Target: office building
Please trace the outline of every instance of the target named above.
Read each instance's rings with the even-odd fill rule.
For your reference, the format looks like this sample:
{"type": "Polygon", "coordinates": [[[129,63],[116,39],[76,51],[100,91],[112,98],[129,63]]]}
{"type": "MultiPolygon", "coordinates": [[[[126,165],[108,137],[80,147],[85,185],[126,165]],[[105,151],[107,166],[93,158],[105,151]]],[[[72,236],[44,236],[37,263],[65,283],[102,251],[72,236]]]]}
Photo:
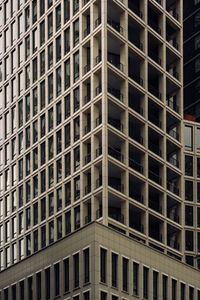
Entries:
{"type": "MultiPolygon", "coordinates": [[[[185,157],[188,149],[184,148],[183,91],[183,59],[182,0],[108,0],[66,0],[0,1],[0,46],[0,67],[1,71],[0,96],[0,287],[2,299],[61,299],[86,300],[171,299],[200,300],[198,249],[195,240],[193,248],[188,249],[188,226],[185,213],[189,212],[185,199],[185,157]]],[[[191,228],[195,239],[198,231],[196,222],[191,228]]],[[[198,204],[195,200],[190,206],[196,211],[198,204]]],[[[196,182],[196,176],[190,180],[196,182]]]]}

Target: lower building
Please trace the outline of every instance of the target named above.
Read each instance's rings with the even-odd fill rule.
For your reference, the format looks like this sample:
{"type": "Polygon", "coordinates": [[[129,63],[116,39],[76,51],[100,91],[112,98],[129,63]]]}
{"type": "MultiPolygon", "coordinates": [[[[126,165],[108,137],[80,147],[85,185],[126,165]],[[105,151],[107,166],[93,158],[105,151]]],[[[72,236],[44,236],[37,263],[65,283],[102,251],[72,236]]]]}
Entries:
{"type": "Polygon", "coordinates": [[[130,299],[177,300],[179,299],[200,300],[200,294],[199,271],[176,259],[168,256],[155,249],[148,246],[143,243],[96,222],[93,222],[65,238],[41,251],[5,270],[1,274],[1,278],[0,287],[2,300],[11,299],[38,299],[60,299],[87,300],[91,299],[108,300],[126,300],[130,299]]]}

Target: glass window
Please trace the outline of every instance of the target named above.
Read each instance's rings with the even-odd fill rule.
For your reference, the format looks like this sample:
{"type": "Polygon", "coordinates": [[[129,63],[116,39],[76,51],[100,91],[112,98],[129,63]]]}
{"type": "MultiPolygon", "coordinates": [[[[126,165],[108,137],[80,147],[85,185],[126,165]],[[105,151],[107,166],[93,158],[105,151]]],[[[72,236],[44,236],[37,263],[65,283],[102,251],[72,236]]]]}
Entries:
{"type": "Polygon", "coordinates": [[[18,128],[20,128],[23,124],[23,100],[20,100],[18,103],[18,128]]]}
{"type": "Polygon", "coordinates": [[[193,128],[189,126],[185,126],[185,150],[189,151],[193,151],[193,128]]]}
{"type": "Polygon", "coordinates": [[[37,0],[33,0],[32,5],[32,23],[34,24],[37,20],[37,0]]]}
{"type": "Polygon", "coordinates": [[[80,107],[80,96],[79,87],[76,87],[78,88],[74,89],[73,93],[74,101],[74,112],[76,112],[80,107]]]}
{"type": "Polygon", "coordinates": [[[185,183],[185,200],[188,201],[193,201],[193,182],[191,181],[186,180],[185,183]]]}
{"type": "Polygon", "coordinates": [[[84,283],[88,283],[90,280],[90,275],[89,277],[90,273],[90,252],[88,247],[87,250],[86,248],[83,252],[84,258],[84,283]]]}
{"type": "Polygon", "coordinates": [[[66,235],[70,233],[71,233],[71,213],[69,210],[65,215],[65,233],[66,235]]]}
{"type": "Polygon", "coordinates": [[[25,85],[26,89],[30,87],[30,65],[27,65],[25,68],[25,85]]]}
{"type": "Polygon", "coordinates": [[[50,299],[50,283],[51,285],[50,278],[50,268],[46,269],[45,270],[45,291],[46,299],[50,299]]]}
{"type": "Polygon", "coordinates": [[[54,213],[54,194],[52,193],[50,194],[49,195],[49,216],[53,215],[54,213]]]}
{"type": "Polygon", "coordinates": [[[70,126],[70,123],[68,123],[65,127],[65,148],[69,147],[71,142],[70,126]]]}
{"type": "Polygon", "coordinates": [[[118,255],[114,253],[112,253],[112,274],[111,272],[112,278],[112,285],[113,287],[117,287],[118,267],[118,255]]]}
{"type": "Polygon", "coordinates": [[[74,142],[78,140],[80,137],[80,120],[78,116],[75,120],[74,118],[74,142]]]}
{"type": "Polygon", "coordinates": [[[45,10],[45,0],[40,0],[40,16],[42,16],[44,14],[45,10]]]}
{"type": "Polygon", "coordinates": [[[41,227],[41,248],[44,248],[46,245],[46,225],[45,225],[41,227]]]}
{"type": "Polygon", "coordinates": [[[55,288],[55,296],[58,296],[60,292],[60,267],[59,263],[58,263],[54,265],[54,272],[55,288]]]}
{"type": "Polygon", "coordinates": [[[40,55],[40,75],[42,76],[45,72],[45,50],[41,52],[40,55]]]}
{"type": "Polygon", "coordinates": [[[73,46],[75,47],[79,42],[79,19],[77,19],[73,24],[73,46]]]}
{"type": "Polygon", "coordinates": [[[40,136],[43,137],[45,135],[46,131],[46,125],[45,114],[43,114],[40,118],[40,136]]]}
{"type": "Polygon", "coordinates": [[[61,216],[57,218],[57,239],[63,238],[62,237],[62,216],[61,216]]]}
{"type": "Polygon", "coordinates": [[[32,41],[33,45],[32,43],[33,47],[33,53],[37,50],[38,46],[38,42],[37,31],[37,27],[34,31],[33,29],[32,36],[32,41]]]}
{"type": "Polygon", "coordinates": [[[37,300],[41,300],[42,298],[42,291],[41,276],[41,272],[40,272],[36,274],[36,286],[37,296],[37,300]]]}
{"type": "Polygon", "coordinates": [[[56,194],[57,210],[58,211],[62,209],[62,188],[58,188],[60,189],[57,189],[56,194]]]}
{"type": "Polygon", "coordinates": [[[48,15],[48,38],[50,38],[52,36],[53,32],[53,14],[52,13],[48,15]]]}
{"type": "Polygon", "coordinates": [[[177,281],[173,279],[172,280],[172,290],[171,288],[172,294],[172,300],[176,300],[177,298],[177,290],[176,292],[177,286],[177,281]]]}
{"type": "Polygon", "coordinates": [[[200,70],[200,58],[196,58],[195,61],[195,73],[199,72],[200,70]]]}
{"type": "Polygon", "coordinates": [[[74,151],[74,171],[77,171],[80,167],[80,147],[79,146],[75,148],[74,151]]]}
{"type": "Polygon", "coordinates": [[[41,159],[41,167],[44,163],[45,165],[46,159],[46,142],[43,142],[40,147],[41,159]]]}
{"type": "Polygon", "coordinates": [[[41,179],[40,177],[41,181],[41,193],[45,192],[46,190],[46,170],[42,170],[44,171],[41,171],[40,175],[41,179]]]}
{"type": "Polygon", "coordinates": [[[54,241],[54,221],[51,221],[49,224],[49,244],[53,243],[54,241]]]}
{"type": "Polygon", "coordinates": [[[48,147],[49,151],[48,152],[49,156],[49,160],[53,158],[54,152],[54,151],[53,136],[51,136],[48,140],[48,147]]]}
{"type": "Polygon", "coordinates": [[[45,80],[43,80],[40,84],[40,109],[42,110],[45,106],[45,80]]]}
{"type": "Polygon", "coordinates": [[[139,292],[139,264],[138,264],[134,262],[133,265],[133,295],[134,295],[138,296],[139,292]]]}
{"type": "Polygon", "coordinates": [[[65,23],[69,20],[70,16],[70,0],[64,0],[64,23],[65,23]]]}
{"type": "Polygon", "coordinates": [[[191,156],[187,156],[186,154],[185,159],[185,175],[189,176],[193,176],[193,157],[191,156]]]}
{"type": "Polygon", "coordinates": [[[79,0],[73,0],[73,14],[76,14],[78,12],[79,8],[79,0]]]}
{"type": "Polygon", "coordinates": [[[27,96],[26,94],[25,101],[25,106],[26,118],[26,122],[29,121],[30,117],[30,94],[28,94],[27,96]]]}
{"type": "Polygon", "coordinates": [[[71,157],[70,152],[66,154],[65,157],[65,177],[69,176],[71,173],[71,157]]]}
{"type": "Polygon", "coordinates": [[[67,54],[70,50],[70,27],[68,27],[64,32],[64,54],[67,54]]]}
{"type": "Polygon", "coordinates": [[[58,30],[61,26],[61,5],[58,5],[56,8],[56,30],[58,30]]]}
{"type": "Polygon", "coordinates": [[[75,230],[80,228],[80,206],[77,206],[74,210],[74,228],[75,230]]]}
{"type": "Polygon", "coordinates": [[[33,121],[33,143],[37,142],[38,138],[38,122],[37,119],[34,123],[33,121]]]}
{"type": "Polygon", "coordinates": [[[62,179],[62,159],[60,159],[56,161],[56,165],[57,179],[57,183],[61,181],[62,179]]]}
{"type": "Polygon", "coordinates": [[[61,71],[61,67],[60,67],[56,69],[56,96],[58,97],[61,93],[62,86],[61,71]]]}
{"type": "Polygon", "coordinates": [[[107,280],[106,276],[107,272],[106,271],[107,267],[106,263],[107,257],[107,251],[105,249],[101,248],[100,251],[100,280],[102,283],[106,283],[106,278],[107,280]]]}
{"type": "Polygon", "coordinates": [[[56,131],[56,146],[57,154],[61,152],[62,150],[62,134],[60,129],[57,133],[56,131]]]}
{"type": "Polygon", "coordinates": [[[53,65],[53,43],[51,43],[48,47],[48,68],[51,68],[53,65]]]}
{"type": "Polygon", "coordinates": [[[200,12],[197,12],[194,16],[194,27],[198,27],[200,24],[200,12]]]}
{"type": "Polygon", "coordinates": [[[66,183],[65,186],[65,206],[67,206],[71,204],[71,182],[70,181],[66,183]]]}
{"type": "Polygon", "coordinates": [[[35,148],[33,151],[33,171],[37,169],[38,167],[38,148],[35,148]]]}
{"type": "Polygon", "coordinates": [[[33,233],[33,248],[34,252],[38,251],[38,230],[35,230],[33,233]]]}
{"type": "Polygon", "coordinates": [[[53,98],[53,73],[49,75],[48,78],[48,101],[49,103],[52,102],[53,98]]]}
{"type": "Polygon", "coordinates": [[[64,67],[64,72],[65,74],[64,73],[65,83],[65,89],[68,89],[70,86],[70,59],[69,59],[65,62],[64,67]]]}
{"type": "Polygon", "coordinates": [[[74,281],[74,288],[80,287],[79,286],[79,253],[78,253],[74,255],[73,258],[73,266],[74,268],[73,267],[74,281]]]}
{"type": "Polygon", "coordinates": [[[25,39],[25,59],[27,60],[30,55],[30,35],[28,35],[25,39]]]}
{"type": "Polygon", "coordinates": [[[45,20],[41,22],[40,25],[40,46],[42,46],[44,44],[45,40],[45,20]]]}
{"type": "Polygon", "coordinates": [[[56,38],[56,62],[58,62],[61,58],[61,36],[60,36],[56,38]]]}
{"type": "Polygon", "coordinates": [[[69,258],[66,258],[63,262],[64,266],[63,270],[64,268],[64,292],[68,292],[69,290],[69,258]]]}
{"type": "Polygon", "coordinates": [[[74,61],[74,82],[76,82],[79,78],[79,51],[78,51],[73,55],[74,61]]]}
{"type": "Polygon", "coordinates": [[[148,281],[149,269],[145,267],[143,267],[143,297],[144,299],[148,299],[148,281]]]}
{"type": "Polygon", "coordinates": [[[69,93],[66,97],[65,95],[64,102],[64,113],[65,119],[69,117],[70,115],[70,95],[69,93]]]}

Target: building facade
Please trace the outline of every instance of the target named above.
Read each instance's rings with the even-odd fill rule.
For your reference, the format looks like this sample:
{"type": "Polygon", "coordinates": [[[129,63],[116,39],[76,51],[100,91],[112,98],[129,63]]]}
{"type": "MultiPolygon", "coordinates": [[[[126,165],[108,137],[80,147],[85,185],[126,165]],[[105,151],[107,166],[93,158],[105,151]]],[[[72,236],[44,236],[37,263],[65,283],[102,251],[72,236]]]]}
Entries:
{"type": "Polygon", "coordinates": [[[188,250],[189,232],[185,212],[191,211],[186,204],[185,178],[184,141],[183,105],[183,58],[182,1],[128,0],[92,0],[65,0],[15,1],[0,1],[0,59],[0,247],[0,286],[2,299],[102,299],[181,299],[200,300],[200,295],[198,255],[199,249],[196,245],[197,228],[190,228],[195,236],[195,246],[188,250]]]}

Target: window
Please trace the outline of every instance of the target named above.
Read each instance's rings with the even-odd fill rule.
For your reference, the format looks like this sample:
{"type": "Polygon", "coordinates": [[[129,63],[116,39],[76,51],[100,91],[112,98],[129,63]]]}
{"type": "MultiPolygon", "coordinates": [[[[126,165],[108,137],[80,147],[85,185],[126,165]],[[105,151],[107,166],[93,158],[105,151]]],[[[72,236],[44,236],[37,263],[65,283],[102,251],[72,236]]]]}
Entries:
{"type": "Polygon", "coordinates": [[[185,200],[189,201],[193,201],[193,182],[191,181],[187,181],[186,179],[185,184],[185,200]]]}
{"type": "Polygon", "coordinates": [[[177,281],[174,279],[172,279],[172,291],[171,289],[172,293],[172,300],[176,300],[178,298],[176,297],[177,291],[176,293],[177,285],[177,281]]]}
{"type": "Polygon", "coordinates": [[[101,300],[107,300],[107,293],[106,293],[102,291],[101,290],[100,298],[101,296],[101,300]]]}
{"type": "Polygon", "coordinates": [[[78,88],[74,89],[73,93],[74,101],[74,112],[78,110],[80,107],[80,94],[79,87],[76,87],[78,88]]]}
{"type": "MultiPolygon", "coordinates": [[[[26,236],[26,256],[32,255],[31,254],[31,238],[30,234],[26,236]]],[[[29,299],[31,299],[30,297],[29,299]]]]}
{"type": "Polygon", "coordinates": [[[40,85],[40,105],[41,111],[45,106],[45,80],[43,80],[40,85]]]}
{"type": "Polygon", "coordinates": [[[36,120],[33,124],[33,143],[37,142],[38,138],[38,121],[36,120]]]}
{"type": "Polygon", "coordinates": [[[38,46],[37,30],[37,27],[34,31],[33,29],[32,35],[32,39],[33,53],[37,50],[38,46]]]}
{"type": "Polygon", "coordinates": [[[56,96],[58,97],[61,93],[62,86],[61,73],[61,67],[60,67],[56,69],[56,96]]]}
{"type": "Polygon", "coordinates": [[[53,130],[53,108],[51,108],[50,110],[49,108],[48,115],[48,127],[49,131],[53,130]]]}
{"type": "Polygon", "coordinates": [[[20,299],[22,300],[26,299],[24,297],[24,281],[21,281],[19,284],[19,289],[20,299]]]}
{"type": "Polygon", "coordinates": [[[191,156],[187,156],[186,154],[185,159],[185,175],[189,176],[193,176],[193,157],[191,156]]]}
{"type": "Polygon", "coordinates": [[[167,300],[168,299],[167,295],[168,297],[167,289],[168,291],[168,277],[164,275],[162,277],[162,290],[163,300],[167,300]]]}
{"type": "Polygon", "coordinates": [[[143,297],[144,299],[148,299],[148,279],[149,269],[145,267],[143,267],[143,297]]]}
{"type": "Polygon", "coordinates": [[[53,32],[53,14],[52,13],[48,15],[48,38],[50,38],[52,36],[53,32]]]}
{"type": "Polygon", "coordinates": [[[65,23],[69,20],[70,16],[70,0],[64,0],[64,23],[65,23]]]}
{"type": "Polygon", "coordinates": [[[27,96],[26,94],[25,101],[25,105],[26,119],[26,123],[30,118],[30,94],[28,94],[27,96]]]}
{"type": "Polygon", "coordinates": [[[65,157],[65,177],[69,176],[71,173],[71,160],[70,155],[71,157],[70,152],[66,154],[65,157]]]}
{"type": "Polygon", "coordinates": [[[65,62],[64,67],[64,72],[65,74],[64,73],[65,83],[65,89],[68,89],[70,86],[70,59],[69,59],[65,62]]]}
{"type": "Polygon", "coordinates": [[[79,42],[79,19],[77,19],[73,24],[73,46],[75,47],[79,42]]]}
{"type": "Polygon", "coordinates": [[[80,120],[78,116],[75,120],[74,118],[74,142],[78,140],[80,137],[80,120]]]}
{"type": "Polygon", "coordinates": [[[71,233],[71,213],[69,210],[65,215],[65,233],[66,235],[70,233],[71,233]]]}
{"type": "Polygon", "coordinates": [[[30,55],[30,36],[28,35],[25,39],[25,59],[27,60],[30,55]]]}
{"type": "Polygon", "coordinates": [[[194,300],[194,288],[190,286],[189,287],[189,300],[194,300]]]}
{"type": "Polygon", "coordinates": [[[32,23],[34,24],[37,20],[37,0],[33,0],[32,5],[32,23]]]}
{"type": "Polygon", "coordinates": [[[74,269],[73,267],[74,281],[74,288],[80,287],[79,286],[79,253],[78,253],[74,255],[73,258],[73,263],[74,269]]]}
{"type": "Polygon", "coordinates": [[[200,58],[196,58],[195,61],[195,73],[198,73],[200,70],[200,58]]]}
{"type": "Polygon", "coordinates": [[[54,271],[55,287],[55,296],[58,296],[60,292],[60,268],[59,263],[58,263],[54,265],[54,271]]]}
{"type": "Polygon", "coordinates": [[[194,16],[194,27],[198,27],[200,24],[200,12],[197,12],[194,16]]]}
{"type": "Polygon", "coordinates": [[[78,51],[73,55],[74,65],[74,82],[76,82],[79,78],[79,51],[78,51]]]}
{"type": "Polygon", "coordinates": [[[77,171],[80,167],[80,147],[79,146],[75,148],[74,151],[74,171],[77,171]]]}
{"type": "Polygon", "coordinates": [[[64,102],[64,114],[66,120],[70,115],[70,95],[69,93],[66,97],[65,95],[64,102]]]}
{"type": "Polygon", "coordinates": [[[35,175],[33,178],[33,198],[37,197],[38,195],[38,175],[35,175]]]}
{"type": "Polygon", "coordinates": [[[25,85],[26,89],[30,87],[30,65],[27,65],[25,68],[25,85]]]}
{"type": "Polygon", "coordinates": [[[51,285],[50,280],[50,268],[49,268],[45,270],[45,292],[46,300],[50,299],[50,283],[51,285]]]}
{"type": "Polygon", "coordinates": [[[158,272],[154,271],[153,272],[153,300],[157,300],[158,298],[158,272]]]}
{"type": "Polygon", "coordinates": [[[54,241],[54,221],[51,221],[49,224],[49,244],[53,243],[54,241]]]}
{"type": "Polygon", "coordinates": [[[190,206],[186,205],[185,208],[185,225],[192,226],[193,226],[193,206],[190,206]]]}
{"type": "Polygon", "coordinates": [[[40,118],[40,135],[42,138],[45,134],[46,132],[46,123],[44,122],[46,122],[45,118],[45,114],[43,114],[40,118]]]}
{"type": "Polygon", "coordinates": [[[84,300],[90,300],[90,292],[88,291],[83,294],[84,296],[84,300]]]}
{"type": "Polygon", "coordinates": [[[76,14],[78,12],[79,8],[79,0],[73,0],[73,14],[76,14]]]}
{"type": "Polygon", "coordinates": [[[50,69],[53,65],[53,43],[51,43],[48,47],[48,68],[50,69]]]}
{"type": "Polygon", "coordinates": [[[185,284],[183,283],[181,283],[181,296],[180,294],[181,300],[185,300],[185,284]]]}
{"type": "Polygon", "coordinates": [[[41,52],[40,55],[40,75],[42,76],[45,72],[45,50],[41,52]]]}
{"type": "Polygon", "coordinates": [[[63,238],[62,237],[62,216],[61,216],[57,218],[57,239],[63,238]]]}
{"type": "Polygon", "coordinates": [[[100,280],[102,283],[106,283],[106,272],[107,274],[106,270],[107,268],[106,264],[107,256],[107,251],[105,249],[101,248],[100,251],[100,280]]]}
{"type": "Polygon", "coordinates": [[[61,26],[61,5],[58,5],[56,8],[56,30],[58,30],[61,26]]]}
{"type": "Polygon", "coordinates": [[[90,262],[89,253],[89,249],[90,248],[86,249],[83,251],[84,259],[84,283],[88,283],[90,280],[90,262]]]}
{"type": "Polygon", "coordinates": [[[49,103],[52,102],[53,98],[53,73],[49,75],[48,78],[48,101],[49,103]]]}
{"type": "Polygon", "coordinates": [[[134,295],[138,296],[139,290],[139,264],[138,264],[134,262],[133,265],[133,295],[134,295]]]}
{"type": "Polygon", "coordinates": [[[77,206],[74,210],[74,228],[75,230],[80,228],[80,206],[77,206]]]}
{"type": "Polygon", "coordinates": [[[46,190],[46,170],[42,170],[44,171],[41,171],[40,175],[41,185],[41,193],[45,192],[46,190]]]}
{"type": "Polygon", "coordinates": [[[114,253],[112,253],[112,285],[113,287],[117,287],[117,279],[118,267],[117,269],[118,263],[118,255],[114,253]]]}
{"type": "Polygon", "coordinates": [[[185,150],[189,151],[193,151],[193,128],[189,126],[185,126],[185,150]]]}
{"type": "Polygon", "coordinates": [[[41,300],[42,295],[42,291],[41,278],[41,272],[40,272],[36,274],[36,289],[37,293],[36,291],[37,295],[37,300],[41,300]]]}
{"type": "Polygon", "coordinates": [[[40,0],[40,16],[42,16],[44,14],[45,10],[45,0],[40,0]]]}
{"type": "Polygon", "coordinates": [[[35,230],[33,233],[33,248],[34,252],[37,252],[38,250],[38,230],[35,230]]]}
{"type": "Polygon", "coordinates": [[[57,189],[56,193],[57,207],[57,211],[61,210],[62,208],[62,188],[58,188],[60,189],[57,189]]]}
{"type": "Polygon", "coordinates": [[[70,50],[70,27],[68,27],[64,32],[64,54],[67,54],[70,50]]]}
{"type": "Polygon", "coordinates": [[[38,167],[38,148],[35,148],[33,151],[33,170],[36,170],[38,167]]]}
{"type": "Polygon", "coordinates": [[[50,195],[49,193],[49,216],[53,215],[54,213],[54,196],[52,192],[50,195]]]}
{"type": "Polygon", "coordinates": [[[49,160],[53,158],[54,150],[53,140],[53,136],[51,136],[48,140],[48,150],[49,148],[48,152],[49,158],[48,156],[49,160]]]}
{"type": "Polygon", "coordinates": [[[46,227],[45,224],[42,228],[41,226],[41,248],[44,248],[46,245],[46,227]]]}
{"type": "Polygon", "coordinates": [[[45,220],[46,218],[46,198],[42,198],[41,201],[41,221],[45,220]]]}
{"type": "Polygon", "coordinates": [[[40,46],[42,46],[45,42],[45,21],[42,21],[40,24],[40,46]]]}

